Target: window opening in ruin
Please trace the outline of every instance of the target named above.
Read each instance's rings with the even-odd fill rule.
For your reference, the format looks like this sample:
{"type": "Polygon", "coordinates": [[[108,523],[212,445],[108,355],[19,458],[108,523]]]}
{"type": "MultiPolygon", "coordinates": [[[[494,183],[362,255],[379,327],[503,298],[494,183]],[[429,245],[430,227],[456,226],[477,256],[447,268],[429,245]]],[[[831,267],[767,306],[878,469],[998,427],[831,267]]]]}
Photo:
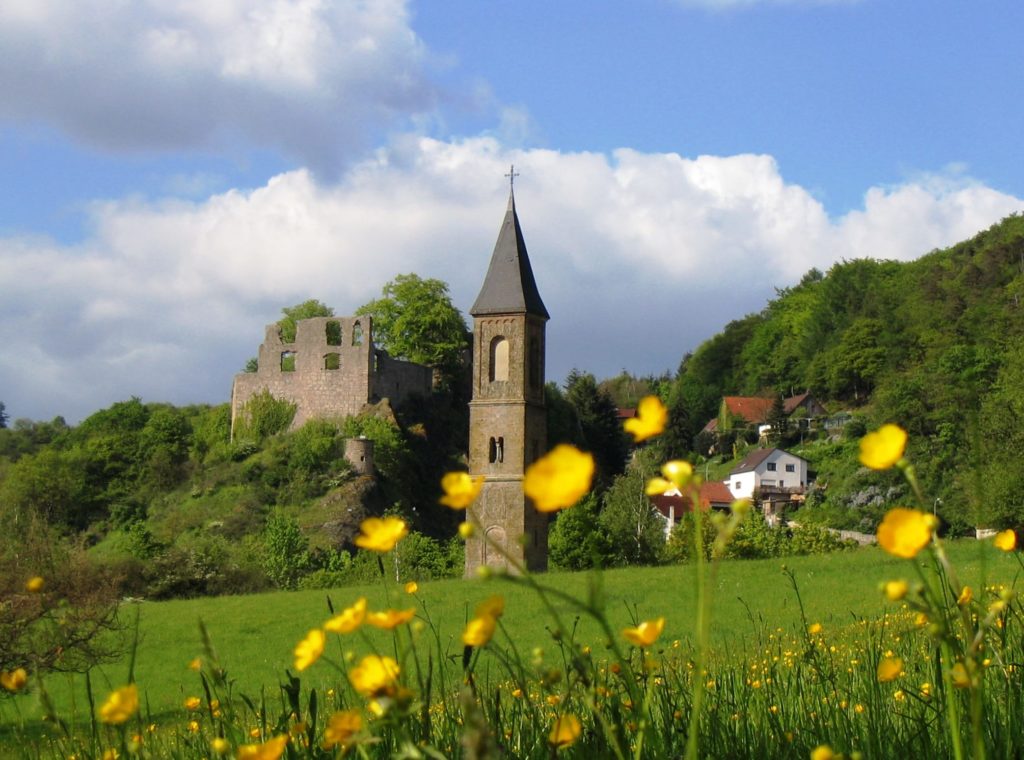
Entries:
{"type": "Polygon", "coordinates": [[[489,382],[503,381],[507,381],[509,373],[509,341],[501,335],[492,339],[490,345],[489,368],[489,382]]]}
{"type": "Polygon", "coordinates": [[[326,322],[325,331],[327,345],[334,346],[342,346],[342,332],[340,322],[333,320],[326,322]]]}
{"type": "Polygon", "coordinates": [[[339,370],[341,365],[339,353],[329,353],[324,355],[324,370],[339,370]]]}
{"type": "Polygon", "coordinates": [[[374,352],[373,361],[373,372],[377,374],[380,370],[380,352],[374,352]]]}
{"type": "Polygon", "coordinates": [[[356,321],[353,325],[352,332],[352,346],[361,346],[363,342],[363,330],[360,322],[356,321]]]}
{"type": "Polygon", "coordinates": [[[540,387],[540,345],[537,336],[531,336],[529,343],[529,384],[531,389],[535,390],[540,387]]]}
{"type": "Polygon", "coordinates": [[[295,352],[289,351],[285,351],[281,353],[280,368],[282,372],[295,372],[296,356],[295,352]]]}

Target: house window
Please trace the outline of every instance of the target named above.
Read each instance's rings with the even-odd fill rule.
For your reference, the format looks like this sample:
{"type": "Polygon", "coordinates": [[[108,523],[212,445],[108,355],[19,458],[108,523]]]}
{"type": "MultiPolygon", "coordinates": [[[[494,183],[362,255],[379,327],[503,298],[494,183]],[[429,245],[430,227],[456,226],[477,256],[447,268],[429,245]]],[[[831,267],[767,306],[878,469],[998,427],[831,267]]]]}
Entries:
{"type": "Polygon", "coordinates": [[[793,464],[786,464],[785,467],[785,471],[791,473],[795,472],[795,465],[793,464]]]}
{"type": "Polygon", "coordinates": [[[776,468],[776,463],[768,463],[766,467],[767,471],[771,471],[772,472],[776,471],[777,467],[776,468]]]}
{"type": "Polygon", "coordinates": [[[507,381],[509,374],[509,343],[507,339],[502,336],[493,338],[490,344],[489,369],[489,382],[503,381],[507,381]]]}
{"type": "Polygon", "coordinates": [[[739,491],[739,489],[740,491],[742,486],[740,481],[735,481],[734,484],[734,490],[739,491]]]}

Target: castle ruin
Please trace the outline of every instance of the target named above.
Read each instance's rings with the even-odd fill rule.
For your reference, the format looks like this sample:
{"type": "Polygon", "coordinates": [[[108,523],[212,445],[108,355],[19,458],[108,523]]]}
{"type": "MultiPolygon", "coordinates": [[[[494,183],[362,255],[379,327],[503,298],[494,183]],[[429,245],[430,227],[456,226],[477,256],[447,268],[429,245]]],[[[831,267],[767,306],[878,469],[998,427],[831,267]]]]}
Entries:
{"type": "Polygon", "coordinates": [[[290,429],[297,429],[310,419],[319,418],[339,419],[359,414],[367,405],[386,398],[396,405],[413,395],[429,396],[432,389],[432,369],[423,365],[394,359],[373,344],[372,318],[368,316],[340,317],[331,316],[297,320],[294,342],[284,342],[277,324],[268,325],[258,354],[257,371],[237,374],[234,379],[231,404],[232,430],[245,404],[256,394],[266,391],[276,398],[296,404],[296,411],[290,429]]]}

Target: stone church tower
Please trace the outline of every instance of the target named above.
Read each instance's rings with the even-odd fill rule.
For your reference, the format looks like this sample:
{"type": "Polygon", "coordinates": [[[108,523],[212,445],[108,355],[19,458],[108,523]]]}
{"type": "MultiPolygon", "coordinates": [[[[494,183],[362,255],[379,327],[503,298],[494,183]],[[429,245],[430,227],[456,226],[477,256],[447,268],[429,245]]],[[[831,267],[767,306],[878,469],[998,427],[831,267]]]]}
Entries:
{"type": "MultiPolygon", "coordinates": [[[[545,400],[545,329],[549,316],[538,291],[515,208],[514,195],[510,192],[508,206],[481,290],[470,311],[474,321],[473,388],[470,410],[469,467],[472,477],[484,476],[485,482],[474,509],[488,538],[533,570],[547,569],[548,515],[537,512],[521,490],[526,467],[545,453],[547,440],[545,400]]],[[[466,542],[466,573],[469,577],[481,565],[505,566],[505,560],[477,534],[466,542]]]]}

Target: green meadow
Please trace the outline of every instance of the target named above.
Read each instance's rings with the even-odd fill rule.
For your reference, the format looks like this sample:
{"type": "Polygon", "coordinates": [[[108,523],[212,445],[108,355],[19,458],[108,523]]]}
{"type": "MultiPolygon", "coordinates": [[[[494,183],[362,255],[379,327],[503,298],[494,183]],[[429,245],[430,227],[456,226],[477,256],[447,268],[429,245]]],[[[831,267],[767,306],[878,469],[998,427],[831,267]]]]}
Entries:
{"type": "MultiPolygon", "coordinates": [[[[205,655],[200,629],[201,620],[237,694],[277,699],[286,668],[292,670],[292,651],[309,629],[320,626],[329,617],[328,598],[338,611],[365,595],[371,609],[415,607],[434,645],[438,642],[454,675],[461,669],[461,632],[475,605],[492,594],[501,593],[507,602],[501,625],[520,652],[554,649],[549,620],[535,592],[516,581],[496,577],[486,580],[453,580],[421,583],[414,595],[406,594],[400,584],[385,581],[373,586],[156,602],[125,603],[123,617],[129,623],[138,615],[138,644],[133,671],[147,715],[168,716],[181,712],[186,696],[201,694],[201,682],[188,663],[205,655]]],[[[780,559],[722,561],[713,583],[712,654],[717,659],[745,660],[768,630],[797,636],[805,624],[796,593],[782,570],[789,567],[797,582],[808,623],[821,623],[827,631],[856,636],[859,619],[878,619],[900,606],[886,601],[878,588],[881,581],[912,577],[910,564],[871,546],[837,553],[780,559]]],[[[642,620],[665,616],[666,624],[658,645],[667,647],[678,639],[685,648],[694,634],[695,587],[693,565],[621,569],[592,573],[552,573],[535,576],[542,584],[581,599],[598,593],[614,631],[642,620]]],[[[986,583],[1013,583],[1020,567],[1016,560],[985,542],[962,540],[948,544],[948,552],[963,582],[979,588],[986,583]]],[[[386,654],[393,645],[392,632],[363,628],[345,637],[330,636],[325,658],[341,664],[347,651],[360,656],[374,649],[386,654]]],[[[60,714],[85,721],[89,711],[84,678],[51,675],[45,684],[60,714]]],[[[94,669],[91,677],[96,700],[127,681],[130,662],[126,659],[94,669]]],[[[39,698],[31,693],[0,701],[3,722],[10,726],[18,715],[30,722],[40,717],[39,698]]],[[[323,660],[302,673],[303,686],[326,690],[344,680],[343,674],[323,660]]],[[[583,616],[576,627],[575,640],[593,647],[595,659],[600,659],[603,639],[595,622],[583,616]]],[[[570,623],[576,613],[555,602],[570,623]]],[[[505,647],[509,640],[499,633],[494,644],[505,647]]]]}

